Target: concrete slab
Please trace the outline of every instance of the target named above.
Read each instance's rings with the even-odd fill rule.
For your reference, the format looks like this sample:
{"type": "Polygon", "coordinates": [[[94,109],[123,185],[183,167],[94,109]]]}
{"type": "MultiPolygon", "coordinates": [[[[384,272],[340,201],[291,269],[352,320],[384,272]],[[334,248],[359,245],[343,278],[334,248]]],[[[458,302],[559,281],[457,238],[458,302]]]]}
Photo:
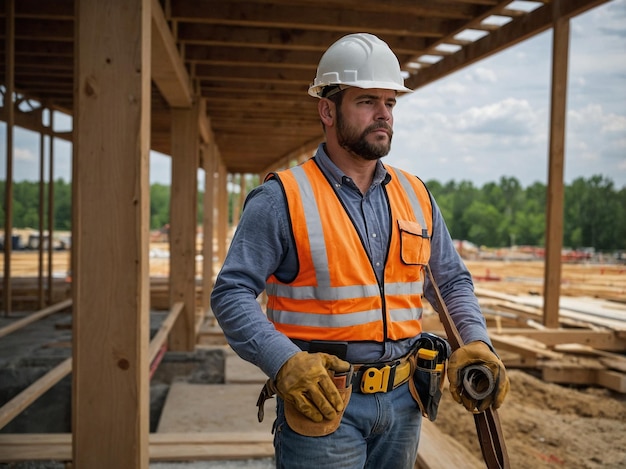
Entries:
{"type": "Polygon", "coordinates": [[[251,384],[258,384],[259,391],[268,378],[258,367],[244,360],[237,355],[229,347],[225,360],[225,382],[233,384],[237,383],[242,384],[246,383],[251,384]]]}
{"type": "Polygon", "coordinates": [[[271,435],[271,428],[276,415],[275,410],[275,400],[266,401],[264,422],[259,423],[257,419],[257,409],[256,405],[261,386],[257,384],[193,384],[182,382],[176,382],[171,385],[156,432],[179,433],[206,432],[266,432],[271,435]]]}

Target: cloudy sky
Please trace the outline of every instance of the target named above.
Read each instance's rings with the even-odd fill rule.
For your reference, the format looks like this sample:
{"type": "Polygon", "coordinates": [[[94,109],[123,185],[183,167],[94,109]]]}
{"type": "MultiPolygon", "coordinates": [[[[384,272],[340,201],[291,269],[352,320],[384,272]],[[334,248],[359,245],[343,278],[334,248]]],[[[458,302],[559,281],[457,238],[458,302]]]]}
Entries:
{"type": "MultiPolygon", "coordinates": [[[[550,105],[552,29],[400,99],[396,108],[392,151],[387,159],[387,163],[407,169],[425,180],[435,179],[441,182],[468,180],[479,186],[487,182],[496,182],[503,176],[515,176],[524,187],[536,181],[547,183],[550,105]]],[[[574,18],[570,23],[570,48],[566,135],[565,179],[568,184],[576,178],[598,174],[610,178],[617,188],[626,187],[626,0],[615,0],[574,18]]]]}
{"type": "MultiPolygon", "coordinates": [[[[387,163],[406,169],[426,180],[435,179],[443,183],[450,181],[470,181],[479,187],[488,182],[498,182],[501,177],[516,177],[524,187],[537,181],[546,183],[548,156],[552,30],[543,33],[400,99],[395,112],[395,130],[391,154],[386,159],[387,163]]],[[[617,189],[626,187],[626,0],[614,0],[573,19],[570,24],[570,47],[565,174],[566,184],[577,178],[601,175],[612,180],[617,189]]],[[[39,138],[35,133],[15,128],[14,180],[39,180],[39,138]]],[[[55,178],[70,179],[70,144],[55,139],[55,178]]],[[[150,170],[150,182],[170,183],[170,158],[153,153],[150,170]]],[[[0,155],[5,158],[6,134],[4,124],[0,123],[0,155]]],[[[5,161],[0,166],[0,178],[6,178],[5,161]]]]}

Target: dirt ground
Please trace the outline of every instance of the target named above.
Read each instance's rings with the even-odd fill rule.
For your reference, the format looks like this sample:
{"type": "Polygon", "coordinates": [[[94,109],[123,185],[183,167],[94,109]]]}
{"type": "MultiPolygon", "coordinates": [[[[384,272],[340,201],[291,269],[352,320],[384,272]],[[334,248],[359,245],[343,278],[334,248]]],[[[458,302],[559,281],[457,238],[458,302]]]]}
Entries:
{"type": "MultiPolygon", "coordinates": [[[[538,469],[560,467],[571,469],[626,468],[626,395],[599,388],[578,388],[547,383],[521,370],[509,370],[511,390],[499,413],[512,466],[516,469],[538,469]]],[[[542,294],[543,274],[543,263],[538,261],[468,261],[467,265],[474,276],[477,287],[513,294],[542,294]]],[[[624,300],[626,296],[626,265],[588,264],[564,264],[562,270],[562,296],[585,296],[624,300]]],[[[436,423],[439,428],[462,443],[482,459],[476,437],[473,418],[460,406],[453,402],[447,391],[444,395],[436,423]]],[[[37,275],[36,265],[38,257],[36,252],[13,252],[12,276],[37,275]]],[[[150,263],[152,275],[167,275],[169,262],[161,247],[155,245],[150,263]]],[[[54,272],[64,272],[68,264],[68,252],[54,252],[54,272]]]]}
{"type": "MultiPolygon", "coordinates": [[[[512,468],[518,469],[569,468],[591,469],[626,468],[626,395],[600,388],[564,386],[545,382],[522,370],[509,370],[511,390],[499,413],[512,468]]],[[[468,261],[467,265],[474,276],[477,287],[512,294],[543,294],[543,262],[468,261]]],[[[563,264],[561,295],[566,296],[583,296],[626,300],[626,267],[622,265],[588,264],[563,264]]],[[[441,430],[459,440],[481,459],[473,418],[445,392],[436,423],[441,430]]]]}
{"type": "MultiPolygon", "coordinates": [[[[498,411],[512,468],[517,469],[549,469],[557,467],[572,469],[609,469],[626,468],[626,396],[598,388],[578,389],[546,383],[520,370],[509,370],[511,390],[503,405],[498,411]]],[[[445,433],[451,436],[473,452],[478,459],[482,460],[472,416],[452,400],[449,393],[445,391],[436,422],[437,426],[445,433]]]]}

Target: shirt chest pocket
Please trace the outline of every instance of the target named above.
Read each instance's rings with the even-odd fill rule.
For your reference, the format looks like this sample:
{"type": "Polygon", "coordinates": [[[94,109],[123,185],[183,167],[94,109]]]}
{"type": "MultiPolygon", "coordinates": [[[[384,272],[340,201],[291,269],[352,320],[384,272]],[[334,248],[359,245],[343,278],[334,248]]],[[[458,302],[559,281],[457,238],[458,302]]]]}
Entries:
{"type": "Polygon", "coordinates": [[[400,255],[403,263],[409,265],[426,265],[429,260],[431,252],[430,240],[426,228],[422,228],[418,222],[405,220],[398,220],[398,225],[400,236],[400,255]]]}

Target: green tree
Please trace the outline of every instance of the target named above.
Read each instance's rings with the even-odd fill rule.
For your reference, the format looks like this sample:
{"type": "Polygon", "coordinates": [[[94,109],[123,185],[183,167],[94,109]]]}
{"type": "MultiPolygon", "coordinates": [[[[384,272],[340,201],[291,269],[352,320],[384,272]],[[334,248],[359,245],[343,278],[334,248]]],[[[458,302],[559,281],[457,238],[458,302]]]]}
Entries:
{"type": "Polygon", "coordinates": [[[64,230],[66,231],[71,229],[72,209],[72,195],[71,197],[72,187],[71,183],[66,183],[63,179],[58,179],[54,185],[54,227],[58,230],[64,230]]]}
{"type": "Polygon", "coordinates": [[[158,229],[169,223],[170,217],[170,186],[160,184],[156,183],[151,185],[150,190],[150,229],[158,229]]]}
{"type": "Polygon", "coordinates": [[[470,229],[474,226],[474,222],[465,216],[468,208],[477,197],[477,190],[470,181],[462,181],[457,185],[452,181],[445,185],[445,190],[451,193],[452,207],[452,216],[448,221],[448,225],[451,235],[454,239],[461,239],[471,240],[470,234],[470,229]]]}
{"type": "Polygon", "coordinates": [[[474,200],[465,211],[463,215],[463,223],[469,227],[467,239],[478,245],[494,247],[500,246],[500,242],[498,234],[498,229],[502,222],[503,216],[501,212],[494,206],[477,200],[474,200]]]}

